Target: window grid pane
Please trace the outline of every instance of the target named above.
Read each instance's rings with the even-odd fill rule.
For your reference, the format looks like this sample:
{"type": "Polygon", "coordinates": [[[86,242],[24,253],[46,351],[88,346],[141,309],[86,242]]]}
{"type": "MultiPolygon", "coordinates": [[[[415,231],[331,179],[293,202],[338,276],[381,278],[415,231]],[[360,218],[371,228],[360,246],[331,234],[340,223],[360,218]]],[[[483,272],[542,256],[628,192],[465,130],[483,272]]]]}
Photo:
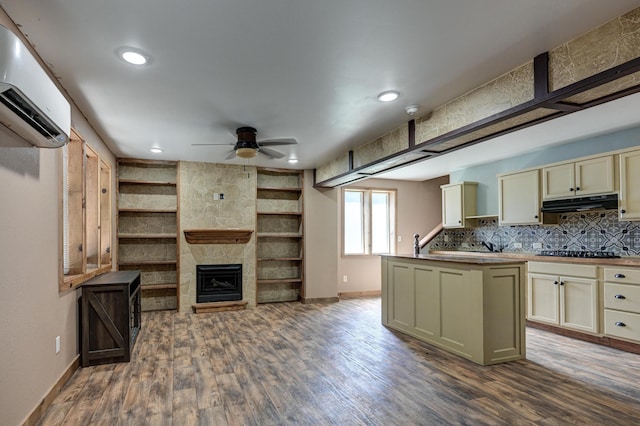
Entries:
{"type": "Polygon", "coordinates": [[[345,254],[364,254],[364,213],[363,209],[364,193],[361,191],[344,191],[344,250],[345,254]]]}
{"type": "Polygon", "coordinates": [[[386,192],[372,192],[372,199],[371,218],[372,252],[373,254],[384,253],[390,253],[390,227],[389,204],[389,194],[386,192]]]}

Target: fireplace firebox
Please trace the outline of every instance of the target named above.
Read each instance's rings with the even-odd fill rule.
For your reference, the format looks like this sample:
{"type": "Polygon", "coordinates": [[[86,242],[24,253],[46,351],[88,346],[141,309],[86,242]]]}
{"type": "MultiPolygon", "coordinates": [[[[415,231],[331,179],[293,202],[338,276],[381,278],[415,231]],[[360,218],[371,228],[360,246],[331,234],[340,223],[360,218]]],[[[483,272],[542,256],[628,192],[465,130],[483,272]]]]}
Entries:
{"type": "Polygon", "coordinates": [[[213,265],[196,265],[197,290],[196,293],[197,303],[201,303],[227,301],[235,301],[242,300],[242,264],[217,264],[213,265]]]}

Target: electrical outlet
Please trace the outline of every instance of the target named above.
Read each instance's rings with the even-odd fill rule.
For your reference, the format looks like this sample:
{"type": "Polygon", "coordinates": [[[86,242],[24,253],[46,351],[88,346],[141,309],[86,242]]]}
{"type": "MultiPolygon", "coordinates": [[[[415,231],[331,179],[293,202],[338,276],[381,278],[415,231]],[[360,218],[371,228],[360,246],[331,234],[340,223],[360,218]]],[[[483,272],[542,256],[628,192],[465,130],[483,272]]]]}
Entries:
{"type": "Polygon", "coordinates": [[[55,339],[55,353],[57,354],[60,352],[61,348],[61,337],[59,336],[58,335],[55,339]]]}
{"type": "Polygon", "coordinates": [[[464,242],[461,245],[462,248],[470,248],[470,245],[468,243],[464,242]]]}
{"type": "Polygon", "coordinates": [[[519,249],[523,248],[522,247],[522,243],[517,242],[513,244],[514,246],[514,248],[519,249]]]}
{"type": "Polygon", "coordinates": [[[402,242],[402,238],[401,235],[398,235],[397,239],[398,243],[401,243],[402,242]]]}
{"type": "Polygon", "coordinates": [[[213,196],[213,200],[219,200],[220,198],[220,194],[216,193],[214,193],[213,196]]]}
{"type": "Polygon", "coordinates": [[[348,283],[348,275],[343,275],[343,283],[348,283]]]}
{"type": "Polygon", "coordinates": [[[533,249],[542,249],[542,243],[533,243],[532,246],[533,249]]]}
{"type": "Polygon", "coordinates": [[[445,234],[444,237],[444,242],[449,242],[449,236],[445,234]]]}

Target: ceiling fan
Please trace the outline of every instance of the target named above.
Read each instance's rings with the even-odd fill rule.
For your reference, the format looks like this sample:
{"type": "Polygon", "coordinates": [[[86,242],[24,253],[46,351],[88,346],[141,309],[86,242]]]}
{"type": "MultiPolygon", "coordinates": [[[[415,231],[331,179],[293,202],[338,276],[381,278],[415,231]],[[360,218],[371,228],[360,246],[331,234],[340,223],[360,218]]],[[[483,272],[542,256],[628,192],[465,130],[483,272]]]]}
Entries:
{"type": "MultiPolygon", "coordinates": [[[[244,158],[253,158],[259,153],[269,158],[276,159],[283,158],[286,154],[266,147],[276,146],[291,145],[297,144],[297,140],[290,138],[278,139],[274,139],[258,141],[256,139],[257,130],[252,127],[241,127],[236,129],[237,141],[234,145],[233,148],[225,158],[227,160],[237,157],[244,158]]],[[[229,144],[205,143],[201,144],[193,144],[193,146],[204,146],[231,145],[229,144]]]]}

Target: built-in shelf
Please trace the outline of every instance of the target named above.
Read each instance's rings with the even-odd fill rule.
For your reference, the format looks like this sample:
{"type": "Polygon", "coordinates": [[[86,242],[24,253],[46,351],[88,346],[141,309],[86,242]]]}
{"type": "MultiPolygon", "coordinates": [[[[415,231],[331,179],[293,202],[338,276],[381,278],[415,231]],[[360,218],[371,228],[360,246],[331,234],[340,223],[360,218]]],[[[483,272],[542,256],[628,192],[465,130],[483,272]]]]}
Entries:
{"type": "Polygon", "coordinates": [[[121,266],[155,265],[176,265],[178,261],[174,260],[130,260],[126,261],[120,261],[119,264],[121,266]]]}
{"type": "Polygon", "coordinates": [[[183,231],[187,242],[191,244],[242,244],[246,243],[250,240],[253,230],[239,229],[191,229],[183,231]]]}
{"type": "Polygon", "coordinates": [[[267,284],[288,283],[301,283],[303,279],[299,278],[293,278],[291,279],[273,279],[257,280],[257,284],[259,285],[263,284],[267,284]]]}
{"type": "Polygon", "coordinates": [[[257,187],[258,191],[270,191],[285,192],[287,191],[292,192],[296,192],[298,193],[302,191],[302,189],[298,187],[286,187],[282,188],[276,187],[269,187],[264,186],[260,187],[257,187]]]}
{"type": "Polygon", "coordinates": [[[272,257],[268,258],[259,258],[256,260],[265,262],[272,261],[302,261],[302,257],[272,257]]]}
{"type": "Polygon", "coordinates": [[[136,234],[128,233],[126,234],[118,234],[118,239],[175,239],[177,238],[176,234],[136,234]]]}
{"type": "Polygon", "coordinates": [[[119,184],[123,185],[130,185],[153,186],[176,186],[178,182],[172,181],[153,181],[151,180],[147,181],[128,179],[119,179],[119,184]]]}
{"type": "Polygon", "coordinates": [[[141,289],[144,290],[159,290],[172,289],[176,289],[178,284],[174,283],[167,283],[165,284],[146,284],[141,285],[141,289]]]}
{"type": "Polygon", "coordinates": [[[135,208],[119,208],[119,212],[142,213],[176,213],[177,209],[176,208],[168,209],[155,209],[135,208]]]}
{"type": "Polygon", "coordinates": [[[267,212],[262,211],[258,212],[258,215],[273,215],[292,216],[302,216],[302,212],[267,212]]]}
{"type": "Polygon", "coordinates": [[[302,234],[296,233],[261,233],[257,234],[258,239],[259,238],[302,238],[303,236],[302,234]]]}
{"type": "Polygon", "coordinates": [[[496,214],[490,214],[488,215],[480,215],[466,216],[465,219],[479,219],[492,218],[496,218],[499,216],[496,214]]]}

